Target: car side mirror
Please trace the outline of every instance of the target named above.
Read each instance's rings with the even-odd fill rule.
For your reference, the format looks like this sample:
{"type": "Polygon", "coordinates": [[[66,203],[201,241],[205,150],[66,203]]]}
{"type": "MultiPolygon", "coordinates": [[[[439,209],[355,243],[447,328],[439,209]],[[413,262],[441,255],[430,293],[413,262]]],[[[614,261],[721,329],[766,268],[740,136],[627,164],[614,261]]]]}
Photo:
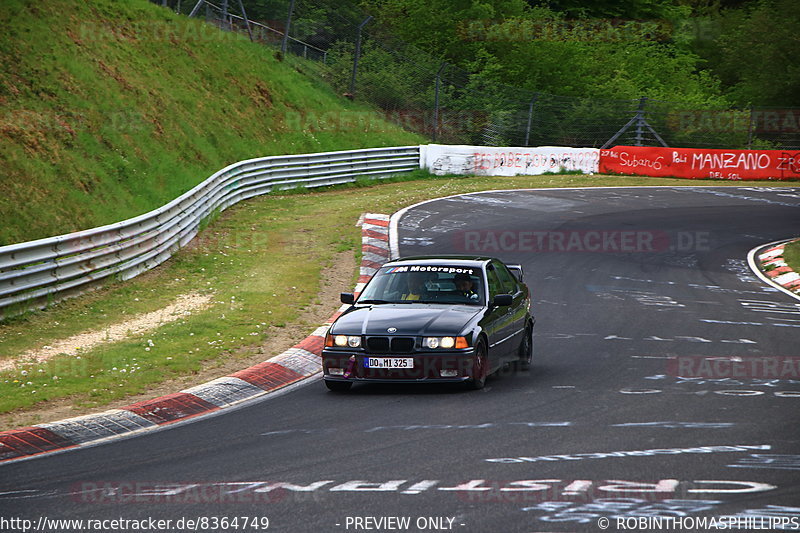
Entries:
{"type": "Polygon", "coordinates": [[[344,304],[352,305],[355,301],[355,297],[354,293],[347,293],[343,292],[341,293],[340,294],[340,301],[344,304]]]}
{"type": "Polygon", "coordinates": [[[492,302],[494,306],[500,307],[501,306],[511,306],[513,302],[513,296],[509,294],[499,294],[494,297],[492,302]]]}

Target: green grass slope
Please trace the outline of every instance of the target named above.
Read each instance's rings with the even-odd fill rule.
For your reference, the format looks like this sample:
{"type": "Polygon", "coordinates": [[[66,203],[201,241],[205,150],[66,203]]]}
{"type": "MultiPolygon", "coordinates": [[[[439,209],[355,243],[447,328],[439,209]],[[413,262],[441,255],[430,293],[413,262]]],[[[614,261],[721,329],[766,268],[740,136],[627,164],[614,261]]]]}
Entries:
{"type": "Polygon", "coordinates": [[[144,0],[40,0],[3,0],[0,10],[0,228],[0,245],[40,238],[114,222],[149,211],[175,198],[219,169],[235,161],[261,156],[419,143],[422,139],[382,120],[376,112],[339,97],[316,77],[303,74],[317,68],[293,57],[279,62],[273,49],[247,41],[242,36],[221,32],[202,21],[186,19],[144,0]]]}
{"type": "Polygon", "coordinates": [[[784,252],[783,257],[787,264],[796,272],[800,272],[800,239],[787,244],[784,248],[784,252]]]}

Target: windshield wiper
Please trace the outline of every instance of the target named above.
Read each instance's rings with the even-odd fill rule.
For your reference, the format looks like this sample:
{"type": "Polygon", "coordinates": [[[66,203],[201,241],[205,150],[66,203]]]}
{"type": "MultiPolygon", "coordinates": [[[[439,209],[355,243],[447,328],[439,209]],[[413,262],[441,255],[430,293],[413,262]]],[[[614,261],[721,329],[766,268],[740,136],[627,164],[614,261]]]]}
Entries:
{"type": "Polygon", "coordinates": [[[450,305],[469,305],[473,306],[478,305],[483,305],[478,301],[460,301],[438,300],[419,300],[415,303],[433,304],[450,305]]]}
{"type": "Polygon", "coordinates": [[[371,299],[367,299],[365,300],[360,300],[356,303],[361,304],[407,304],[420,303],[420,300],[393,300],[371,299]]]}

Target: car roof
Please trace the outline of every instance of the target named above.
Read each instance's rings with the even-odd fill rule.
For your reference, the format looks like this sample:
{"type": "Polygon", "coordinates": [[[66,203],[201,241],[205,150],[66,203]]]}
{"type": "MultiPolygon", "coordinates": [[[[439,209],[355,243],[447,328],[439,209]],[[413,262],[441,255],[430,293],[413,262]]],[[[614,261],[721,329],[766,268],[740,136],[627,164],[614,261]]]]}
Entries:
{"type": "Polygon", "coordinates": [[[488,262],[497,258],[482,256],[452,255],[437,255],[435,256],[413,256],[401,258],[387,262],[384,266],[391,265],[416,264],[414,265],[440,264],[444,262],[456,266],[461,266],[482,267],[488,262]]]}

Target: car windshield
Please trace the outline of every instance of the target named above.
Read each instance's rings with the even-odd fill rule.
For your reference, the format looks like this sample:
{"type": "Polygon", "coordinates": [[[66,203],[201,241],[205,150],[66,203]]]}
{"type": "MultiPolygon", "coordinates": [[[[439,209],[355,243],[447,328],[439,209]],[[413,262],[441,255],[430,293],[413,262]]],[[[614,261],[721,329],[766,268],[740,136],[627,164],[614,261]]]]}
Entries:
{"type": "Polygon", "coordinates": [[[484,305],[481,269],[476,267],[444,265],[409,265],[384,267],[379,270],[360,296],[358,303],[371,303],[375,304],[392,303],[432,303],[478,305],[484,305]]]}

